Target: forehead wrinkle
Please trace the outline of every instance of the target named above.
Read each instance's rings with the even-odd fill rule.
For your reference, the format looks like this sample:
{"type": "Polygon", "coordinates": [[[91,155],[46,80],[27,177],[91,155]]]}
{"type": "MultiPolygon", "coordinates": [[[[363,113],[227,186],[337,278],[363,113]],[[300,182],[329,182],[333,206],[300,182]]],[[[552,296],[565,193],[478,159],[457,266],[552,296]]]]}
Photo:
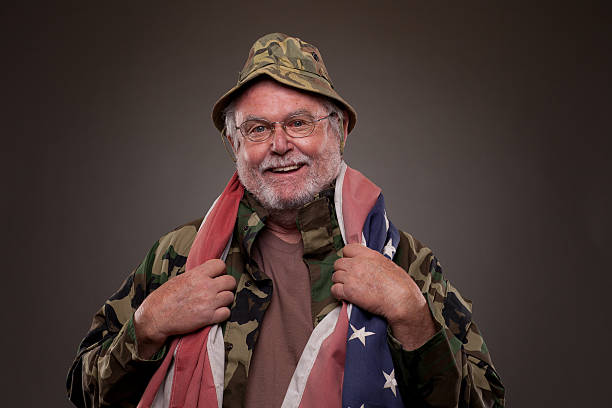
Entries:
{"type": "Polygon", "coordinates": [[[267,121],[267,119],[263,117],[258,116],[250,114],[244,118],[245,121],[252,120],[260,120],[267,121]]]}
{"type": "MultiPolygon", "coordinates": [[[[288,113],[283,121],[287,119],[295,116],[302,115],[306,114],[313,117],[313,113],[309,110],[305,109],[298,109],[296,110],[288,113]]],[[[245,117],[244,116],[244,121],[255,120],[261,120],[269,122],[271,122],[270,120],[264,117],[251,114],[250,114],[245,117]]]]}

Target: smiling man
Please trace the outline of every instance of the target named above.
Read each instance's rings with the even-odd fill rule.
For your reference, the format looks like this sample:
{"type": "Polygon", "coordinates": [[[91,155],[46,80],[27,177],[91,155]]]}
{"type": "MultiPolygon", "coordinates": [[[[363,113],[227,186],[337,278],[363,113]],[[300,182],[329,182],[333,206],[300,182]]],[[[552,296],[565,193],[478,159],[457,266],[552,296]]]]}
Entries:
{"type": "Polygon", "coordinates": [[[96,314],[68,376],[68,397],[78,406],[305,407],[348,406],[504,406],[504,390],[476,324],[471,320],[471,306],[444,277],[433,253],[408,234],[397,230],[387,218],[380,189],[341,160],[347,138],[357,119],[354,109],[335,91],[317,48],[296,38],[274,32],[255,41],[237,83],[213,107],[213,122],[226,138],[236,158],[236,173],[204,219],[184,225],[159,239],[136,270],[96,314]]]}
{"type": "MultiPolygon", "coordinates": [[[[339,133],[341,112],[322,98],[298,92],[291,88],[281,85],[270,79],[263,79],[252,85],[226,111],[226,118],[229,114],[234,117],[228,121],[229,129],[237,122],[241,125],[228,132],[232,135],[231,142],[237,155],[237,171],[242,183],[266,208],[274,210],[295,210],[310,201],[318,193],[332,184],[339,172],[342,159],[340,151],[340,138],[345,132],[339,133]],[[335,127],[322,121],[334,121],[335,127]],[[241,140],[245,141],[240,150],[241,140]],[[239,138],[238,129],[243,138],[239,138]]],[[[291,227],[295,227],[295,222],[290,220],[291,227]]]]}

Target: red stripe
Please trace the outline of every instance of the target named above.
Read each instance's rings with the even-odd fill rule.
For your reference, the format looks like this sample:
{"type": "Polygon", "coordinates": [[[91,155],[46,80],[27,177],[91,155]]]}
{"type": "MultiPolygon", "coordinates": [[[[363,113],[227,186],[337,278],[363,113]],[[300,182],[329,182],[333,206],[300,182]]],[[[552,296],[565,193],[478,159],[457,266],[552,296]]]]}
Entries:
{"type": "Polygon", "coordinates": [[[369,213],[375,204],[381,192],[381,189],[364,176],[362,173],[347,166],[342,187],[342,212],[344,221],[345,235],[347,243],[361,243],[361,237],[364,223],[369,213]]]}
{"type": "Polygon", "coordinates": [[[169,348],[168,352],[161,365],[156,371],[147,386],[138,404],[137,408],[149,408],[153,402],[153,401],[158,390],[164,381],[173,358],[173,355],[178,343],[178,339],[174,339],[169,348]]]}
{"type": "Polygon", "coordinates": [[[216,391],[208,354],[207,340],[211,325],[198,331],[183,336],[175,360],[175,370],[170,403],[169,408],[197,408],[198,406],[217,407],[216,391]]]}
{"type": "Polygon", "coordinates": [[[322,343],[314,364],[309,374],[302,398],[299,406],[304,408],[325,407],[340,407],[342,402],[342,389],[346,348],[346,342],[348,327],[347,305],[344,303],[334,330],[330,336],[322,343]]]}
{"type": "Polygon", "coordinates": [[[236,173],[234,174],[208,216],[205,223],[199,230],[189,253],[186,265],[186,270],[188,271],[210,259],[219,258],[223,251],[232,234],[235,223],[238,207],[243,194],[244,189],[240,182],[236,173]]]}

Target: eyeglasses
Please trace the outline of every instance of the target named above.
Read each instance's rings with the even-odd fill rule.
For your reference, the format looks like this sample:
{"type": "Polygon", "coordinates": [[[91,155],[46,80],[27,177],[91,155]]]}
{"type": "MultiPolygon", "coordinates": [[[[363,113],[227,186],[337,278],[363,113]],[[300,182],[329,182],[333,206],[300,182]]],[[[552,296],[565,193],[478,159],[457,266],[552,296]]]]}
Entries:
{"type": "Polygon", "coordinates": [[[253,142],[263,142],[269,139],[275,130],[275,124],[280,124],[287,135],[296,138],[302,138],[310,136],[316,127],[316,123],[336,115],[337,113],[333,112],[326,116],[315,120],[310,114],[299,114],[291,116],[283,121],[270,122],[264,119],[254,119],[243,122],[238,128],[243,136],[253,142]]]}

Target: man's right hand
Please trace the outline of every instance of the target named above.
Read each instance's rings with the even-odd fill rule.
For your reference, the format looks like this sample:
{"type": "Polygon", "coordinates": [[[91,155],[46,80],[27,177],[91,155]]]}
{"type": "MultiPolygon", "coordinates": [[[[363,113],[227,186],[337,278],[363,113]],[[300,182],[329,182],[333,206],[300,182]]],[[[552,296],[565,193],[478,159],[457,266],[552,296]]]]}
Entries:
{"type": "Polygon", "coordinates": [[[169,336],[189,333],[208,325],[214,324],[227,320],[230,315],[229,305],[233,302],[234,296],[233,291],[236,286],[236,280],[231,276],[224,274],[226,268],[224,262],[219,259],[213,259],[191,270],[171,279],[147,296],[134,315],[134,324],[136,336],[138,343],[138,353],[141,358],[148,359],[163,346],[169,336]]]}

